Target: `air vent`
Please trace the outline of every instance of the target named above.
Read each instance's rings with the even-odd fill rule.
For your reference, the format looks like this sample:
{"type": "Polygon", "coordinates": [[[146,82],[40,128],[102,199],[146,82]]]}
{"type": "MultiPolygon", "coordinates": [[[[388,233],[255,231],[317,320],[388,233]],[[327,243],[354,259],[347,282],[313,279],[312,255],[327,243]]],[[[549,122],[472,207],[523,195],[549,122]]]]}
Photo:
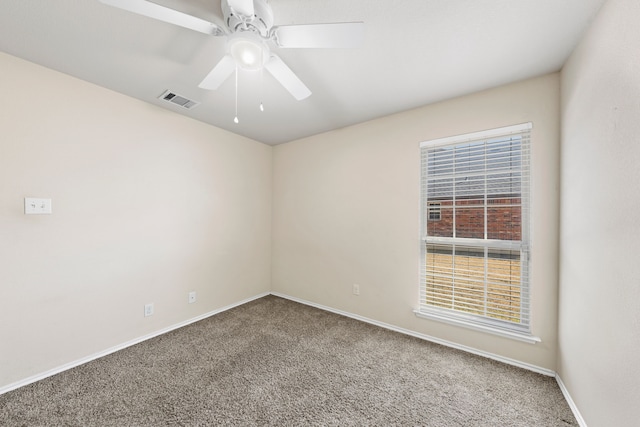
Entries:
{"type": "Polygon", "coordinates": [[[201,103],[194,101],[172,92],[168,90],[162,94],[159,98],[165,101],[179,106],[186,109],[191,109],[195,107],[201,103]]]}

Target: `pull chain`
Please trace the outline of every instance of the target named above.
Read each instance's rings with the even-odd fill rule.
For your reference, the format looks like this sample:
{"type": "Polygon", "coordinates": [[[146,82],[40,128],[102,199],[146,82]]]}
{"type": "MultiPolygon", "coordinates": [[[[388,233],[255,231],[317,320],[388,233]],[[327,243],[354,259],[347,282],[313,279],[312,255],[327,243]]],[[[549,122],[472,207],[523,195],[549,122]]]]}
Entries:
{"type": "Polygon", "coordinates": [[[262,100],[263,100],[264,90],[264,58],[263,56],[264,54],[261,50],[261,62],[263,65],[260,69],[260,103],[259,108],[261,112],[264,112],[264,108],[262,100]]]}
{"type": "Polygon", "coordinates": [[[262,68],[260,71],[260,103],[259,108],[261,112],[264,112],[264,110],[263,101],[262,103],[264,89],[262,88],[264,87],[263,78],[264,73],[262,68]]]}
{"type": "Polygon", "coordinates": [[[235,114],[234,123],[238,124],[239,123],[238,116],[238,67],[236,64],[235,73],[235,114]]]}

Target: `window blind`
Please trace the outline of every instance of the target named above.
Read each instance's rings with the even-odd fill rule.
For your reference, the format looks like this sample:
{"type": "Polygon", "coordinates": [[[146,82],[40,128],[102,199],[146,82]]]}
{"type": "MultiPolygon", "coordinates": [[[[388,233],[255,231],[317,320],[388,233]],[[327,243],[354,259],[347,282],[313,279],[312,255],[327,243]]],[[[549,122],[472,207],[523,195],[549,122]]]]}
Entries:
{"type": "Polygon", "coordinates": [[[530,123],[425,142],[421,144],[421,157],[422,255],[419,311],[492,327],[519,332],[528,332],[530,323],[529,255],[530,181],[530,123]],[[438,207],[438,215],[434,215],[434,206],[438,207]]]}

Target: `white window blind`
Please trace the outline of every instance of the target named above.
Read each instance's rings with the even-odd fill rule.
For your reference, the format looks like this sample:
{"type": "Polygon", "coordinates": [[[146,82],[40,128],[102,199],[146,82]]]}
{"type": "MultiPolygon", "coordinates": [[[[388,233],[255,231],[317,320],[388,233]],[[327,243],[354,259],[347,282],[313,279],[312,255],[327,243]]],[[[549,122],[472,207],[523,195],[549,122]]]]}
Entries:
{"type": "Polygon", "coordinates": [[[419,313],[452,320],[518,333],[530,333],[530,294],[529,283],[530,135],[531,123],[425,142],[421,144],[421,162],[422,256],[419,313]],[[433,213],[436,204],[439,212],[437,216],[433,213]]]}

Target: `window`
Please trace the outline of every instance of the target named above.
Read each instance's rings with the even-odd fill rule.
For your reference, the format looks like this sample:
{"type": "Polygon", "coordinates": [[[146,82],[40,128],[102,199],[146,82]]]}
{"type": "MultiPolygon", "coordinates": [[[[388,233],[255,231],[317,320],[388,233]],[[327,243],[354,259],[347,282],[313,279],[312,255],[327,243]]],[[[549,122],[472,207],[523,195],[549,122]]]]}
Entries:
{"type": "Polygon", "coordinates": [[[429,221],[439,221],[441,218],[440,203],[433,202],[429,202],[428,205],[428,217],[429,221]]]}
{"type": "Polygon", "coordinates": [[[421,160],[422,252],[419,315],[534,341],[530,336],[529,259],[529,201],[530,163],[529,146],[531,123],[425,142],[421,143],[421,160]]]}

